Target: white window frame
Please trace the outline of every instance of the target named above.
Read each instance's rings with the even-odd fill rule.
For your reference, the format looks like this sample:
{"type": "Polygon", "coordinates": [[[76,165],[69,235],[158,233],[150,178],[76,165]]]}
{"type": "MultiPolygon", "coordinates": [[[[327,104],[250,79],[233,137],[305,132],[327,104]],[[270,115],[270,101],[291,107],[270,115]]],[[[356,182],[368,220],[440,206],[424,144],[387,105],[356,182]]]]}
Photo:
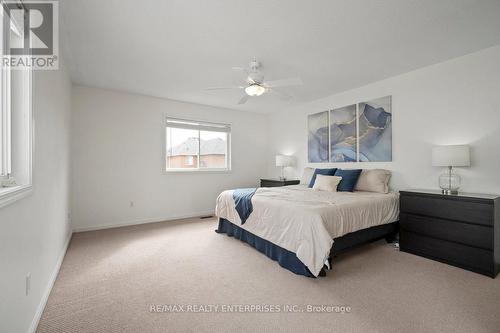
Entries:
{"type": "MultiPolygon", "coordinates": [[[[12,69],[0,66],[2,85],[0,109],[0,117],[2,117],[3,136],[0,140],[0,152],[2,158],[0,161],[0,182],[9,178],[12,170],[11,160],[12,154],[12,122],[11,95],[12,97],[11,86],[11,73],[12,69]]],[[[25,197],[31,193],[33,187],[32,170],[34,126],[33,109],[33,72],[30,68],[28,78],[29,82],[28,91],[28,96],[29,100],[27,104],[28,109],[26,118],[27,124],[28,142],[26,158],[27,178],[22,184],[11,187],[0,187],[0,208],[10,204],[25,197]]],[[[9,46],[9,38],[0,37],[4,50],[9,46]]],[[[0,19],[0,24],[4,23],[0,19]]]]}
{"type": "Polygon", "coordinates": [[[11,173],[11,107],[10,103],[11,97],[10,72],[11,72],[10,68],[4,68],[2,65],[0,68],[2,85],[0,95],[1,100],[0,113],[0,125],[2,128],[2,135],[0,138],[0,179],[6,179],[11,173]]]}
{"type": "MultiPolygon", "coordinates": [[[[163,137],[163,150],[162,171],[164,174],[179,173],[227,173],[231,172],[231,124],[225,123],[219,123],[202,120],[195,120],[183,118],[173,117],[166,115],[164,116],[163,137]],[[190,129],[199,131],[210,131],[223,132],[227,133],[226,152],[226,168],[200,168],[200,146],[198,149],[197,167],[193,168],[167,168],[166,165],[168,151],[167,148],[167,127],[173,128],[190,129]]],[[[197,144],[200,145],[200,139],[197,144]]]]}

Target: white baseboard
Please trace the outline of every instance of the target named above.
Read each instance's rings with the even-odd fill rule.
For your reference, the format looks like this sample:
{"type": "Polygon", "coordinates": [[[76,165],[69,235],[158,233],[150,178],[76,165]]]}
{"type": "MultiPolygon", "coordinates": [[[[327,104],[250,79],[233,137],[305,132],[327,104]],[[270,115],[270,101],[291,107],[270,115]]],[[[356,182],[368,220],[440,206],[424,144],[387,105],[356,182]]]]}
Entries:
{"type": "Polygon", "coordinates": [[[78,232],[93,231],[107,229],[129,226],[142,224],[163,222],[176,220],[203,216],[210,215],[214,215],[214,210],[205,211],[187,214],[164,217],[152,218],[136,220],[129,221],[125,222],[107,223],[102,225],[98,225],[87,227],[75,227],[72,232],[78,232]]]}
{"type": "Polygon", "coordinates": [[[37,310],[34,316],[31,324],[28,331],[30,333],[36,332],[36,330],[49,297],[51,291],[58,275],[61,266],[69,245],[73,232],[70,232],[67,237],[64,247],[59,256],[58,260],[50,277],[49,282],[37,308],[37,310]]]}

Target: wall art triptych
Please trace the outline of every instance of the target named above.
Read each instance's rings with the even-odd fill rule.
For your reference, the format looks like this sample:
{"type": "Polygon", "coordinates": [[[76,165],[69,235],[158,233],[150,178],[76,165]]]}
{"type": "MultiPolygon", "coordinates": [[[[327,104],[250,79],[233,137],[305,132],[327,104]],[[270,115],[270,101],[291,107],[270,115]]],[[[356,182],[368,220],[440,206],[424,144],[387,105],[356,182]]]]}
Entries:
{"type": "Polygon", "coordinates": [[[392,161],[392,113],[391,96],[385,97],[314,114],[308,116],[308,159],[310,163],[333,162],[381,162],[392,161]]]}

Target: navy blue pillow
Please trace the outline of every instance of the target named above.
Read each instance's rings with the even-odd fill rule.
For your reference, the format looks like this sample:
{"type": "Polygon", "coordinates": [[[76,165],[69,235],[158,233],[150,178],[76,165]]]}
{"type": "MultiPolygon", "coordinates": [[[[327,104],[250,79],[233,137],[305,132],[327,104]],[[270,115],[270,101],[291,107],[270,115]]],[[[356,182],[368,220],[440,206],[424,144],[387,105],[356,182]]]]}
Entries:
{"type": "Polygon", "coordinates": [[[362,171],[361,169],[355,169],[347,170],[337,169],[334,176],[338,176],[343,178],[338,186],[337,191],[342,192],[353,192],[356,184],[362,171]]]}
{"type": "Polygon", "coordinates": [[[337,171],[337,168],[332,168],[330,169],[315,169],[315,171],[312,177],[308,187],[311,188],[313,187],[316,179],[317,174],[321,175],[334,176],[336,171],[337,171]]]}

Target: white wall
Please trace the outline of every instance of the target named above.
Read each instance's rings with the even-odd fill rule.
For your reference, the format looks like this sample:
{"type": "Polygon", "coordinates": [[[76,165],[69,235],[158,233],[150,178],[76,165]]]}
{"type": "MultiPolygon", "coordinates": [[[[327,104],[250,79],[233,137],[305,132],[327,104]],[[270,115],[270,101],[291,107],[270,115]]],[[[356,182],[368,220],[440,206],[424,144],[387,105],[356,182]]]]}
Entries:
{"type": "Polygon", "coordinates": [[[0,208],[0,332],[25,332],[34,328],[40,315],[62,256],[65,250],[71,231],[68,215],[69,211],[69,168],[71,84],[65,70],[57,71],[34,71],[33,108],[35,126],[33,168],[33,192],[28,196],[8,206],[0,208]],[[25,275],[31,272],[31,293],[25,297],[25,275]]]}
{"type": "Polygon", "coordinates": [[[78,86],[74,86],[73,91],[72,200],[72,219],[76,230],[80,230],[169,219],[213,213],[217,195],[223,190],[236,187],[255,186],[266,172],[267,140],[266,116],[260,114],[236,111],[106,90],[78,86]],[[164,141],[164,114],[181,118],[228,123],[232,123],[232,171],[228,173],[180,173],[162,174],[164,141]],[[132,200],[135,206],[130,206],[132,200]]]}
{"type": "Polygon", "coordinates": [[[270,115],[270,148],[268,160],[268,174],[278,175],[279,171],[273,164],[273,156],[278,153],[293,154],[297,157],[297,168],[288,170],[290,176],[300,176],[302,168],[307,164],[307,115],[326,110],[389,95],[392,95],[393,125],[393,163],[356,163],[310,164],[319,167],[333,166],[348,168],[385,168],[393,171],[392,187],[396,189],[417,188],[437,188],[437,179],[442,170],[431,166],[431,146],[443,144],[470,144],[472,148],[472,167],[458,170],[463,177],[463,191],[500,193],[500,178],[497,173],[500,167],[500,45],[472,54],[451,60],[309,103],[293,109],[289,109],[270,115]]]}
{"type": "Polygon", "coordinates": [[[495,176],[500,164],[500,156],[497,152],[500,139],[500,46],[381,81],[270,115],[261,115],[81,86],[73,86],[72,217],[76,230],[81,230],[163,220],[209,213],[213,211],[215,198],[221,190],[243,186],[255,186],[262,175],[277,176],[280,170],[274,166],[274,154],[293,154],[297,157],[298,167],[287,171],[290,176],[300,176],[301,170],[307,163],[307,114],[389,95],[393,97],[393,163],[312,164],[318,167],[335,166],[349,168],[386,168],[394,171],[391,185],[394,189],[417,188],[437,188],[437,178],[443,169],[431,167],[431,147],[436,144],[470,144],[472,148],[472,167],[458,170],[464,177],[463,191],[500,193],[500,178],[495,176]],[[230,174],[216,173],[162,174],[163,118],[166,113],[172,116],[212,121],[229,122],[233,124],[232,147],[233,170],[230,174]]]}

